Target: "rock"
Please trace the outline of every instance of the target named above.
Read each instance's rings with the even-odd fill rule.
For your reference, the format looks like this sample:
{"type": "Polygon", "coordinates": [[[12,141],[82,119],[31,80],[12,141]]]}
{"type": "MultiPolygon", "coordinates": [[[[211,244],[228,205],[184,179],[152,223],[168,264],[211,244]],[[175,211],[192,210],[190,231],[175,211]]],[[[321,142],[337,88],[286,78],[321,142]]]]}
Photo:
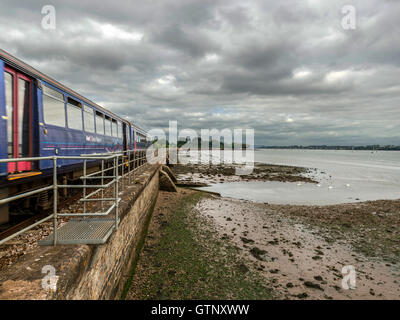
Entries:
{"type": "Polygon", "coordinates": [[[172,192],[177,192],[177,189],[174,183],[166,172],[161,169],[159,172],[160,176],[159,182],[160,184],[160,190],[172,192]]]}
{"type": "Polygon", "coordinates": [[[375,294],[374,290],[371,288],[369,291],[370,294],[374,296],[375,294]]]}
{"type": "Polygon", "coordinates": [[[315,289],[322,290],[323,292],[323,288],[318,284],[314,283],[310,281],[306,281],[305,280],[304,285],[307,287],[315,289]]]}
{"type": "Polygon", "coordinates": [[[166,173],[167,173],[171,180],[175,183],[179,182],[178,181],[176,177],[169,167],[167,166],[162,166],[161,170],[162,170],[166,173]]]}
{"type": "Polygon", "coordinates": [[[243,237],[240,237],[240,239],[241,239],[243,243],[254,243],[254,240],[243,237]]]}
{"type": "Polygon", "coordinates": [[[260,249],[256,247],[253,247],[250,251],[250,253],[258,260],[263,261],[267,260],[266,259],[265,255],[268,253],[264,250],[260,249]]]}
{"type": "Polygon", "coordinates": [[[315,250],[318,256],[319,255],[324,255],[324,254],[321,250],[317,249],[315,249],[315,250]]]}
{"type": "Polygon", "coordinates": [[[298,294],[295,296],[301,299],[307,298],[308,296],[308,294],[304,292],[299,294],[298,294]]]}
{"type": "Polygon", "coordinates": [[[323,281],[323,278],[319,275],[317,276],[315,276],[314,279],[318,281],[323,281]]]}

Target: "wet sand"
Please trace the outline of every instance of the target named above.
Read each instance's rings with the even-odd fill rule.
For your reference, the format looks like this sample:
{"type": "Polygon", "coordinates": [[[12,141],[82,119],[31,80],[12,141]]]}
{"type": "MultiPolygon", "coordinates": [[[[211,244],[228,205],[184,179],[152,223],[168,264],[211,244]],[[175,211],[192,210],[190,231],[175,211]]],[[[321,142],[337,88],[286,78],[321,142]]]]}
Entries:
{"type": "Polygon", "coordinates": [[[201,200],[195,207],[199,214],[208,218],[210,222],[220,234],[241,249],[241,254],[251,268],[258,271],[270,285],[279,299],[400,299],[400,265],[398,259],[388,263],[380,257],[367,256],[353,247],[350,240],[345,237],[332,240],[327,233],[321,235],[319,227],[311,224],[303,217],[286,214],[283,207],[255,203],[231,199],[213,197],[201,200]],[[356,273],[356,288],[347,290],[342,288],[342,268],[347,265],[354,266],[356,273]]]}
{"type": "MultiPolygon", "coordinates": [[[[198,214],[208,219],[209,225],[219,233],[220,237],[232,243],[240,249],[241,255],[251,269],[257,271],[273,289],[279,299],[400,299],[400,200],[381,200],[329,205],[289,205],[260,203],[229,198],[212,197],[203,199],[195,206],[198,214]],[[356,273],[356,288],[347,290],[342,287],[342,269],[346,266],[353,266],[356,273]]],[[[216,166],[200,165],[176,166],[172,168],[179,178],[187,182],[199,182],[207,184],[241,181],[317,182],[319,174],[314,169],[262,164],[256,164],[256,170],[250,176],[235,176],[231,167],[222,165],[216,166]]]]}

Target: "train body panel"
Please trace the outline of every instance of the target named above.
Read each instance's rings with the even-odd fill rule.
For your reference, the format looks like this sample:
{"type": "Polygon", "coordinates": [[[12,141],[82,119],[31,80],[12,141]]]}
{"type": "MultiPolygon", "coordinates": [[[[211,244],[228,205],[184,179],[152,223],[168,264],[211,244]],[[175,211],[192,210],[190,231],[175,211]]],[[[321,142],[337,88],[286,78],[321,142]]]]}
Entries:
{"type": "MultiPolygon", "coordinates": [[[[65,108],[69,107],[68,102],[68,98],[73,99],[85,107],[93,110],[93,121],[94,131],[87,131],[85,127],[86,122],[83,115],[83,107],[82,110],[82,124],[83,130],[79,130],[67,127],[72,120],[68,118],[68,111],[65,112],[65,121],[67,125],[63,127],[49,124],[45,121],[44,117],[43,98],[40,99],[39,116],[39,123],[40,127],[39,132],[40,156],[79,156],[84,154],[103,153],[121,151],[123,150],[123,138],[115,137],[97,133],[96,128],[95,114],[99,113],[112,119],[110,115],[101,111],[94,107],[85,103],[79,99],[66,93],[47,83],[43,82],[41,87],[47,86],[55,90],[64,95],[65,103],[65,108]]],[[[58,160],[58,166],[65,166],[79,163],[83,160],[58,160]]],[[[52,168],[53,164],[51,160],[42,160],[40,166],[41,170],[52,168]]],[[[121,131],[123,127],[122,124],[116,127],[121,131]]],[[[42,89],[39,95],[43,96],[42,89]]],[[[103,120],[103,125],[105,124],[105,120],[103,120]]],[[[111,125],[111,132],[113,127],[111,125]]]]}

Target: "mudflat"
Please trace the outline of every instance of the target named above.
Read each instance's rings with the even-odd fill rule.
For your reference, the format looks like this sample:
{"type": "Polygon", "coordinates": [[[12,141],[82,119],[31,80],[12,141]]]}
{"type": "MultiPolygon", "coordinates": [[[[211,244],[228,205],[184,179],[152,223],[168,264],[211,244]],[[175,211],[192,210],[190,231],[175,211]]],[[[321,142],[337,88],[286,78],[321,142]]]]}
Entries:
{"type": "MultiPolygon", "coordinates": [[[[400,200],[382,200],[321,206],[311,205],[280,205],[225,198],[203,192],[179,188],[179,193],[161,193],[143,250],[140,256],[127,297],[131,299],[155,298],[170,299],[228,299],[232,298],[255,299],[400,299],[400,200]],[[355,288],[349,290],[349,269],[354,271],[355,288]],[[224,281],[216,281],[219,277],[224,281]]],[[[244,181],[304,181],[310,178],[311,169],[286,166],[257,164],[253,175],[236,177],[233,166],[185,165],[176,165],[171,168],[183,182],[189,183],[221,183],[239,180],[244,181]]]]}

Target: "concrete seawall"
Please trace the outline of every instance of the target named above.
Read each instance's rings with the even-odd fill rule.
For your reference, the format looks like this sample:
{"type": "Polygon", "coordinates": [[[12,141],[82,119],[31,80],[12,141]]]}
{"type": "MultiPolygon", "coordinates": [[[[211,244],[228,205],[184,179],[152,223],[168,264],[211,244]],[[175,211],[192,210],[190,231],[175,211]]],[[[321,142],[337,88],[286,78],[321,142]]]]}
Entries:
{"type": "Polygon", "coordinates": [[[22,257],[20,261],[1,271],[0,278],[0,299],[118,299],[121,295],[142,238],[151,215],[154,204],[157,198],[159,187],[159,165],[149,166],[138,175],[134,184],[125,186],[120,205],[119,212],[121,221],[118,230],[114,232],[105,245],[80,245],[37,247],[30,253],[22,257]],[[46,274],[42,272],[44,266],[50,266],[54,267],[57,283],[56,290],[44,290],[41,282],[46,281],[46,274]]]}

